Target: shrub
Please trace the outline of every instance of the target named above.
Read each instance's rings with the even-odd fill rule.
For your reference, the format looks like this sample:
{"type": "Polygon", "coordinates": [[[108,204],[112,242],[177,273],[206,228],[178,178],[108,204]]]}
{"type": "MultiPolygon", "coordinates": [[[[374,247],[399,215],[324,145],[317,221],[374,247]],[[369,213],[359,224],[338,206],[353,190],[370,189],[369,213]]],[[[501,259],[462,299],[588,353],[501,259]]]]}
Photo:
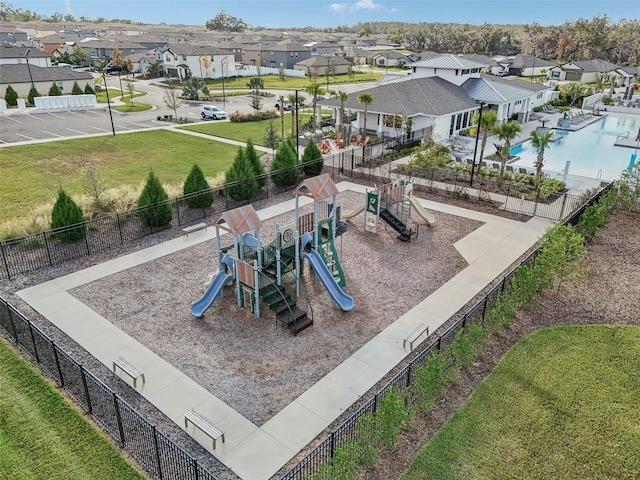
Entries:
{"type": "Polygon", "coordinates": [[[382,446],[389,450],[394,450],[401,431],[409,427],[409,414],[403,396],[396,387],[392,387],[385,392],[380,400],[375,416],[376,423],[382,446]]]}
{"type": "Polygon", "coordinates": [[[8,106],[17,106],[17,101],[18,97],[17,92],[13,89],[11,85],[8,85],[6,89],[5,97],[4,98],[8,106]]]}
{"type": "Polygon", "coordinates": [[[313,480],[355,480],[358,476],[358,468],[353,451],[353,444],[350,442],[345,442],[341,447],[335,450],[334,455],[329,464],[323,464],[319,469],[318,473],[313,476],[313,480]]]}
{"type": "Polygon", "coordinates": [[[172,209],[171,205],[168,201],[168,196],[155,174],[151,171],[141,194],[136,205],[142,209],[139,213],[139,217],[142,223],[150,227],[160,227],[168,225],[172,219],[172,209]]]}
{"type": "Polygon", "coordinates": [[[602,104],[606,106],[614,105],[613,104],[614,102],[611,96],[607,95],[601,99],[602,104]]]}
{"type": "Polygon", "coordinates": [[[71,93],[73,95],[80,95],[84,94],[84,92],[80,86],[78,85],[77,81],[74,81],[74,82],[71,93]]]}
{"type": "Polygon", "coordinates": [[[52,82],[52,84],[49,90],[48,95],[51,96],[61,96],[62,94],[62,92],[58,86],[56,82],[52,82]]]}
{"type": "Polygon", "coordinates": [[[323,156],[314,140],[310,138],[304,150],[302,158],[302,162],[305,175],[312,176],[318,175],[322,172],[323,166],[323,156]]]}
{"type": "Polygon", "coordinates": [[[273,118],[274,113],[271,109],[266,111],[260,111],[248,114],[237,112],[237,111],[230,114],[229,118],[231,122],[245,122],[258,121],[273,118]]]}
{"type": "Polygon", "coordinates": [[[40,97],[41,95],[39,91],[34,87],[36,86],[32,86],[29,91],[28,98],[28,100],[29,104],[34,105],[34,98],[36,97],[40,97]]]}
{"type": "Polygon", "coordinates": [[[419,366],[414,372],[413,381],[411,385],[411,391],[415,398],[415,405],[423,414],[427,414],[433,405],[440,397],[445,387],[449,385],[454,378],[455,372],[447,366],[447,362],[444,357],[436,352],[432,352],[428,358],[425,365],[419,366]]]}
{"type": "Polygon", "coordinates": [[[184,200],[189,208],[205,208],[210,207],[213,202],[214,196],[204,175],[198,164],[194,164],[184,183],[183,189],[183,193],[185,196],[199,192],[203,192],[198,195],[190,196],[184,200]]]}
{"type": "Polygon", "coordinates": [[[85,86],[84,91],[85,94],[95,94],[95,90],[87,83],[85,86]]]}
{"type": "Polygon", "coordinates": [[[451,150],[447,146],[437,143],[432,140],[430,140],[415,148],[411,156],[410,165],[421,168],[425,168],[429,167],[434,168],[442,168],[448,165],[451,160],[451,150]]]}
{"type": "Polygon", "coordinates": [[[253,197],[256,193],[258,188],[253,168],[249,162],[243,149],[240,147],[232,165],[225,175],[225,184],[232,184],[226,186],[226,191],[234,200],[238,201],[247,200],[253,197]]]}
{"type": "MultiPolygon", "coordinates": [[[[57,229],[63,227],[67,227],[81,223],[85,221],[81,208],[66,193],[61,187],[58,192],[58,197],[51,213],[51,229],[57,229]]],[[[75,228],[69,229],[65,229],[55,234],[57,238],[64,242],[74,242],[85,238],[85,227],[82,225],[75,228]]]]}
{"type": "Polygon", "coordinates": [[[266,183],[266,173],[262,162],[258,153],[255,148],[251,139],[248,139],[246,145],[245,154],[248,161],[251,165],[255,175],[258,189],[264,187],[266,183]]]}
{"type": "Polygon", "coordinates": [[[295,150],[292,149],[289,141],[285,140],[280,143],[280,147],[277,152],[271,165],[272,179],[275,184],[280,187],[287,187],[293,185],[298,181],[300,174],[298,166],[298,162],[295,150]]]}

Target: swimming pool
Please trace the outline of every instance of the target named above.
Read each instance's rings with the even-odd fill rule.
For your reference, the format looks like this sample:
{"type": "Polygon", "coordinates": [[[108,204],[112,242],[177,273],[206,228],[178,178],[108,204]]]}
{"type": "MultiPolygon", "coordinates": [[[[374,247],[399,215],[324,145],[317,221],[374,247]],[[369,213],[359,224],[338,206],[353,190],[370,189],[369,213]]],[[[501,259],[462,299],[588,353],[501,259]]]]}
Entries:
{"type": "MultiPolygon", "coordinates": [[[[614,143],[618,135],[628,132],[630,137],[635,137],[640,127],[640,119],[611,116],[605,116],[602,120],[575,132],[564,132],[558,129],[554,132],[561,134],[566,133],[561,139],[550,144],[545,150],[543,170],[551,172],[564,172],[566,161],[570,161],[569,174],[601,179],[611,181],[620,177],[621,172],[627,168],[631,155],[635,150],[631,148],[615,147],[614,143]]],[[[538,152],[531,148],[531,142],[527,141],[512,148],[512,154],[521,157],[511,165],[532,169],[538,152]]]]}

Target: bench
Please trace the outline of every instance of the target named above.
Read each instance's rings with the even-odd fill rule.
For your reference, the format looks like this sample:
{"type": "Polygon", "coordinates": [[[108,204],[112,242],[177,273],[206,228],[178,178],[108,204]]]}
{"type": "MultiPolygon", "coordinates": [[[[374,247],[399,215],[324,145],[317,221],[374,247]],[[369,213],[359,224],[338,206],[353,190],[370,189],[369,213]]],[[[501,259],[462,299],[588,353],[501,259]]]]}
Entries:
{"type": "Polygon", "coordinates": [[[134,389],[137,385],[137,379],[141,378],[143,383],[145,383],[145,377],[144,373],[139,370],[121,356],[113,360],[113,368],[114,374],[116,371],[116,367],[120,368],[122,371],[132,378],[134,389]]]}
{"type": "Polygon", "coordinates": [[[189,232],[190,233],[204,229],[205,231],[208,226],[208,224],[204,222],[201,223],[196,224],[183,228],[182,231],[188,236],[189,232]]]}
{"type": "Polygon", "coordinates": [[[420,323],[403,341],[403,348],[406,348],[406,345],[409,344],[410,350],[408,351],[412,351],[414,343],[424,334],[428,336],[429,332],[429,327],[424,323],[420,323]]]}
{"type": "Polygon", "coordinates": [[[223,442],[225,441],[225,437],[224,432],[219,429],[206,418],[202,415],[194,410],[191,410],[185,414],[185,430],[188,426],[189,421],[196,427],[212,439],[213,443],[213,449],[216,449],[216,440],[221,437],[223,442]]]}

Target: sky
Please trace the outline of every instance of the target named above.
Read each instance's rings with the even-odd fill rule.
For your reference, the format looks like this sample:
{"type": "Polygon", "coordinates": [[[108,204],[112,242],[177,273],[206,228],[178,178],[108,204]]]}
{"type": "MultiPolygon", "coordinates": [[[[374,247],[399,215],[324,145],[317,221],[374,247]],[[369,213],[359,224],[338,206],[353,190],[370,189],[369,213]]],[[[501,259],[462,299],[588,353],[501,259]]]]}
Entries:
{"type": "Polygon", "coordinates": [[[136,22],[156,24],[165,23],[170,24],[203,25],[222,10],[245,21],[249,25],[276,28],[303,27],[308,26],[319,28],[354,25],[360,22],[388,21],[419,22],[521,24],[536,22],[542,25],[562,24],[565,20],[590,19],[594,16],[605,13],[615,22],[624,19],[637,18],[640,11],[637,0],[582,0],[574,1],[552,0],[379,0],[128,0],[33,0],[16,1],[4,0],[15,8],[27,9],[44,15],[72,13],[76,19],[83,15],[93,19],[99,17],[129,19],[136,22]]]}

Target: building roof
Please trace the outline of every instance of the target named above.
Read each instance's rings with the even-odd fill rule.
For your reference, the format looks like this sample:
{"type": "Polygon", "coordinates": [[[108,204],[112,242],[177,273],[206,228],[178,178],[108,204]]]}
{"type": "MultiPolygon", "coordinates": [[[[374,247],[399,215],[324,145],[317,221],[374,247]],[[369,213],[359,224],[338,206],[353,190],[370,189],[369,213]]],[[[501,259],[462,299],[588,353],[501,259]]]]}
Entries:
{"type": "Polygon", "coordinates": [[[306,179],[300,183],[293,193],[309,197],[317,201],[337,195],[339,191],[331,178],[328,174],[323,174],[318,176],[306,179]]]}
{"type": "Polygon", "coordinates": [[[177,55],[198,56],[203,54],[212,55],[225,55],[229,53],[214,46],[205,44],[195,45],[188,43],[176,43],[174,44],[170,44],[168,50],[177,55]]]}
{"type": "MultiPolygon", "coordinates": [[[[420,115],[436,117],[466,110],[476,107],[476,102],[470,98],[462,88],[439,77],[427,77],[415,79],[411,78],[405,80],[378,86],[365,91],[374,95],[375,101],[367,107],[367,111],[372,113],[391,114],[400,112],[410,117],[420,115]]],[[[364,110],[364,106],[357,102],[357,94],[350,94],[344,104],[344,108],[360,111],[364,110]]],[[[318,102],[323,105],[339,107],[341,102],[335,98],[318,102]]]]}
{"type": "Polygon", "coordinates": [[[411,64],[412,67],[420,67],[444,69],[478,69],[485,68],[490,65],[470,60],[462,56],[458,56],[449,54],[439,55],[441,56],[426,59],[411,64]]]}
{"type": "Polygon", "coordinates": [[[553,67],[557,64],[548,61],[541,58],[529,55],[519,55],[521,56],[516,56],[510,59],[510,65],[515,68],[533,68],[537,67],[541,68],[546,67],[553,67]]]}
{"type": "Polygon", "coordinates": [[[462,84],[462,88],[472,99],[489,103],[500,103],[509,102],[525,98],[532,95],[532,90],[522,88],[515,84],[511,85],[510,82],[506,82],[494,81],[493,77],[483,76],[479,78],[470,78],[462,84]]]}
{"type": "Polygon", "coordinates": [[[252,205],[247,205],[222,213],[214,225],[230,232],[234,235],[238,235],[255,230],[261,227],[262,223],[252,205]]]}
{"type": "Polygon", "coordinates": [[[486,79],[491,82],[500,83],[525,90],[536,92],[538,92],[551,89],[553,87],[550,87],[541,83],[537,83],[512,77],[504,78],[506,77],[499,77],[487,74],[481,74],[481,77],[486,79]]]}
{"type": "Polygon", "coordinates": [[[0,58],[26,58],[26,53],[29,49],[29,58],[49,58],[50,55],[40,50],[35,47],[23,47],[10,45],[0,44],[0,58]]]}
{"type": "Polygon", "coordinates": [[[580,60],[571,62],[585,72],[609,72],[621,67],[617,65],[602,59],[596,59],[594,60],[580,60]]]}
{"type": "Polygon", "coordinates": [[[342,57],[338,56],[330,56],[314,55],[309,58],[302,60],[295,64],[298,65],[321,68],[322,67],[344,65],[349,65],[352,63],[342,57]]]}
{"type": "Polygon", "coordinates": [[[73,80],[84,81],[93,80],[93,76],[88,72],[76,71],[69,67],[40,67],[36,65],[30,65],[24,64],[6,64],[2,65],[2,74],[0,82],[3,84],[9,84],[30,83],[29,69],[34,82],[47,82],[73,80]]]}

